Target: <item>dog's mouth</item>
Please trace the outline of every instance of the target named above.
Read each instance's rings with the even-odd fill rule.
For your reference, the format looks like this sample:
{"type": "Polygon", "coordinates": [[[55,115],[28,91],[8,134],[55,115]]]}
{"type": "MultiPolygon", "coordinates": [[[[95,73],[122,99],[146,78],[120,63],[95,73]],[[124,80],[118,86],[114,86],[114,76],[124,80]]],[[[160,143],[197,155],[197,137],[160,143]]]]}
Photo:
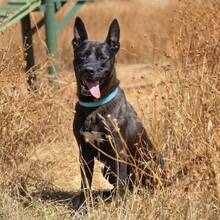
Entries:
{"type": "Polygon", "coordinates": [[[99,99],[101,96],[100,90],[100,86],[99,81],[83,80],[83,84],[87,87],[91,95],[97,99],[99,99]]]}

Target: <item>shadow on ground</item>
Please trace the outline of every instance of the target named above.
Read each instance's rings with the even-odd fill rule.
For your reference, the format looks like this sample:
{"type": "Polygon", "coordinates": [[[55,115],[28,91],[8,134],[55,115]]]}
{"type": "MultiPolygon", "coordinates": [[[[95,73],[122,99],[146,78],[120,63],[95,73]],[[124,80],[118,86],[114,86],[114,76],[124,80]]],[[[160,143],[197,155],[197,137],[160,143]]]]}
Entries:
{"type": "MultiPolygon", "coordinates": [[[[29,195],[33,198],[39,199],[44,202],[56,202],[57,204],[69,206],[67,207],[76,211],[79,207],[80,194],[80,191],[76,192],[57,191],[55,190],[44,190],[42,191],[34,192],[29,195]]],[[[112,192],[110,191],[105,190],[103,191],[92,191],[92,195],[93,201],[98,202],[98,200],[102,199],[103,200],[106,202],[108,202],[112,201],[112,192]]]]}

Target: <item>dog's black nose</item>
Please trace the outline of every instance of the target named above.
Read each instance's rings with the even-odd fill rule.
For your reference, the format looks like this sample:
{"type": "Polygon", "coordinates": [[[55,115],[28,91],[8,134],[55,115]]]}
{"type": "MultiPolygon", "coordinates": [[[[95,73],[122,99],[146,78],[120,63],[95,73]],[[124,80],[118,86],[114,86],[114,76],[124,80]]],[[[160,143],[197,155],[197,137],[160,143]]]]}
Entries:
{"type": "Polygon", "coordinates": [[[87,67],[84,72],[85,72],[90,76],[92,76],[95,72],[95,71],[93,67],[87,67]]]}

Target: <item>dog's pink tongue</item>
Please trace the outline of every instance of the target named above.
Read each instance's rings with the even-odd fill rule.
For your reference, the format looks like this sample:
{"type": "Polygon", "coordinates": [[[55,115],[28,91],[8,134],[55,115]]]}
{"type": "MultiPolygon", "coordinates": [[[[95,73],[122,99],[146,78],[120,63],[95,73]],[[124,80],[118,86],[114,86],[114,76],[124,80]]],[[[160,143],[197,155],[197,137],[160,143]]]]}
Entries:
{"type": "Polygon", "coordinates": [[[90,81],[85,81],[86,85],[88,88],[91,94],[97,99],[101,97],[100,89],[99,87],[99,83],[98,81],[94,82],[90,81]]]}

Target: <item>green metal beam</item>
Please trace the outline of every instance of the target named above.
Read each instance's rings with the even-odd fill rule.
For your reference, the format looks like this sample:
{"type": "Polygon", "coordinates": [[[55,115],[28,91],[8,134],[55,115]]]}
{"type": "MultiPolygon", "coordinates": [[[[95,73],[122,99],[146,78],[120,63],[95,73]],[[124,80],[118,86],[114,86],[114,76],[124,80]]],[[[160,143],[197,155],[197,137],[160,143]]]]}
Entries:
{"type": "MultiPolygon", "coordinates": [[[[8,27],[20,20],[22,25],[23,41],[26,44],[28,44],[26,62],[27,60],[27,69],[30,70],[34,65],[34,53],[32,45],[32,37],[33,33],[45,23],[46,44],[47,44],[49,54],[51,61],[51,65],[48,69],[48,73],[53,76],[57,76],[58,69],[56,61],[57,55],[57,34],[62,31],[67,24],[85,2],[89,2],[91,0],[78,0],[75,4],[61,20],[58,24],[56,21],[56,17],[55,14],[64,4],[68,2],[68,0],[7,0],[6,5],[0,6],[0,31],[4,30],[8,27]],[[31,29],[30,13],[37,10],[44,13],[44,18],[39,21],[35,27],[31,29]]],[[[30,84],[35,79],[35,75],[34,78],[30,80],[30,84]]]]}
{"type": "Polygon", "coordinates": [[[44,0],[46,10],[45,13],[45,22],[46,40],[47,46],[48,48],[51,61],[51,66],[49,66],[48,71],[50,75],[56,75],[58,71],[58,68],[56,63],[57,49],[56,27],[55,6],[55,5],[53,1],[49,0],[44,0]]]}
{"type": "Polygon", "coordinates": [[[79,0],[81,1],[77,1],[74,7],[72,7],[68,13],[63,18],[57,25],[56,33],[58,33],[62,31],[65,26],[69,23],[72,18],[80,8],[86,1],[85,1],[79,0]]]}
{"type": "MultiPolygon", "coordinates": [[[[0,21],[0,31],[2,31],[9,27],[10,26],[16,23],[36,9],[41,4],[41,0],[34,0],[30,1],[27,1],[27,4],[23,5],[22,3],[19,9],[13,11],[12,13],[8,14],[6,12],[6,15],[4,19],[0,21]]],[[[0,11],[3,10],[4,12],[4,7],[8,8],[8,5],[4,6],[5,5],[1,6],[0,11]]]]}

